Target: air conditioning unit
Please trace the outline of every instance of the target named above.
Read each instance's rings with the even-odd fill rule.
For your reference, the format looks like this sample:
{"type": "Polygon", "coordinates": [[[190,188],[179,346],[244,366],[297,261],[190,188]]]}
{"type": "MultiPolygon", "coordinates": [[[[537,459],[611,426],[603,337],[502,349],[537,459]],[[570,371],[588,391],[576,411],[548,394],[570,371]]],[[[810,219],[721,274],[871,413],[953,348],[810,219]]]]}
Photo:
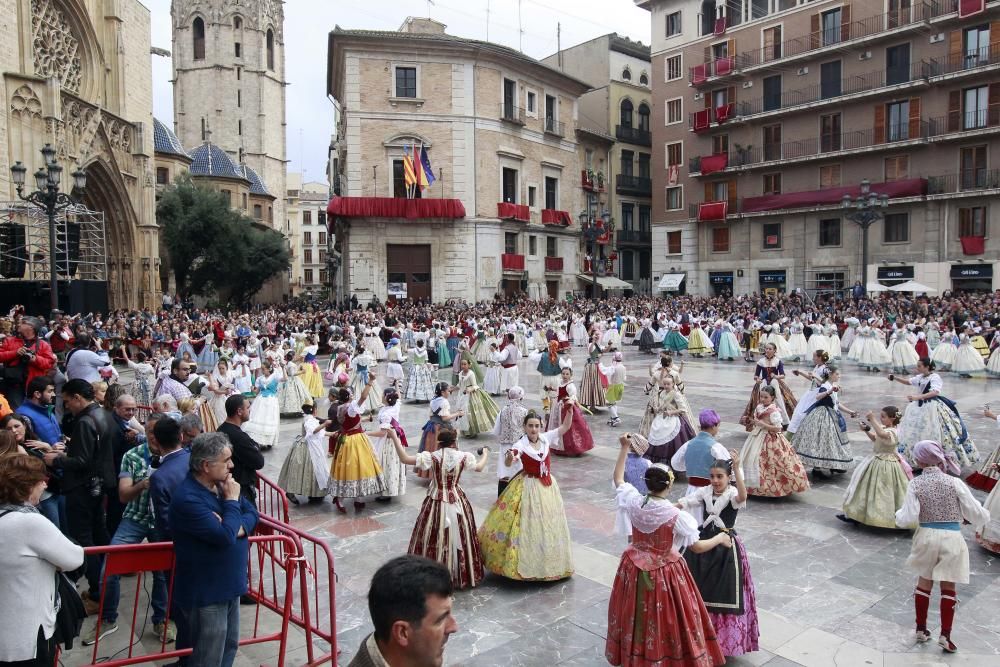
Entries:
{"type": "Polygon", "coordinates": [[[753,81],[746,81],[742,84],[742,88],[747,89],[747,88],[751,88],[753,85],[753,81]]]}
{"type": "Polygon", "coordinates": [[[859,61],[864,61],[870,59],[871,59],[872,56],[871,51],[866,51],[859,53],[859,61]]]}
{"type": "Polygon", "coordinates": [[[797,73],[800,76],[808,74],[810,68],[806,67],[805,67],[798,68],[797,73]]]}
{"type": "Polygon", "coordinates": [[[929,41],[932,44],[938,43],[944,41],[944,33],[936,33],[938,34],[931,35],[929,41]]]}

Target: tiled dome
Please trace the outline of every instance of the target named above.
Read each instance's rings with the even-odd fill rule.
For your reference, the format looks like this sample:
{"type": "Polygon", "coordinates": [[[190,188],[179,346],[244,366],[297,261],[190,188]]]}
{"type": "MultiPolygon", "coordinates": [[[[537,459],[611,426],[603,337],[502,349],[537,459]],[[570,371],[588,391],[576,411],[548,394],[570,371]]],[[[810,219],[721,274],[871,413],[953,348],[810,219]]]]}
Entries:
{"type": "Polygon", "coordinates": [[[154,148],[156,153],[168,154],[175,155],[190,159],[189,155],[184,149],[181,143],[173,131],[158,119],[153,118],[154,136],[154,148]]]}
{"type": "Polygon", "coordinates": [[[246,179],[240,167],[236,165],[226,152],[212,143],[206,142],[191,151],[191,157],[193,161],[189,168],[189,172],[192,176],[246,179]]]}
{"type": "Polygon", "coordinates": [[[244,178],[250,182],[250,193],[256,195],[271,196],[263,182],[255,171],[245,164],[241,164],[236,167],[241,173],[244,178]]]}

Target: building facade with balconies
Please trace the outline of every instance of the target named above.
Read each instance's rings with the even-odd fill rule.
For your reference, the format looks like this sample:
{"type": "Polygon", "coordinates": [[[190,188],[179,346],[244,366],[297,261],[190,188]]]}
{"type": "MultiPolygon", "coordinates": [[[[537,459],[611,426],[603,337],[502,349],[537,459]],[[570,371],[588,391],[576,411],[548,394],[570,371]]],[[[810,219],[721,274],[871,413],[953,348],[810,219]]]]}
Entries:
{"type": "Polygon", "coordinates": [[[594,88],[580,97],[580,126],[609,135],[615,140],[606,157],[585,153],[583,178],[603,187],[602,201],[610,214],[613,227],[611,243],[616,275],[631,284],[633,292],[648,294],[651,288],[652,244],[651,240],[652,188],[651,80],[652,72],[649,47],[616,34],[611,33],[563,50],[542,60],[547,64],[589,83],[594,88]],[[596,169],[599,156],[604,164],[601,169],[596,169]]]}
{"type": "Polygon", "coordinates": [[[330,164],[336,159],[339,172],[330,174],[340,193],[329,202],[329,219],[342,269],[336,277],[338,293],[361,300],[398,298],[478,301],[502,293],[526,293],[534,298],[555,297],[581,289],[580,226],[575,219],[584,202],[578,180],[581,170],[576,134],[578,98],[590,85],[505,46],[447,35],[444,25],[430,19],[408,18],[398,31],[345,30],[338,26],[329,34],[328,93],[335,100],[338,120],[330,164]],[[426,189],[406,192],[405,156],[415,148],[426,153],[435,181],[426,189]]]}
{"type": "Polygon", "coordinates": [[[884,6],[858,2],[767,0],[724,3],[668,0],[636,0],[651,13],[653,37],[654,275],[683,274],[682,290],[703,294],[804,288],[812,292],[849,288],[863,274],[889,285],[911,278],[937,289],[993,289],[993,267],[1000,259],[1000,240],[990,240],[990,225],[1000,224],[1000,85],[1000,1],[942,0],[919,4],[889,2],[884,6]],[[869,229],[869,265],[862,266],[862,230],[847,218],[841,199],[858,194],[863,180],[889,199],[883,218],[869,229]]]}

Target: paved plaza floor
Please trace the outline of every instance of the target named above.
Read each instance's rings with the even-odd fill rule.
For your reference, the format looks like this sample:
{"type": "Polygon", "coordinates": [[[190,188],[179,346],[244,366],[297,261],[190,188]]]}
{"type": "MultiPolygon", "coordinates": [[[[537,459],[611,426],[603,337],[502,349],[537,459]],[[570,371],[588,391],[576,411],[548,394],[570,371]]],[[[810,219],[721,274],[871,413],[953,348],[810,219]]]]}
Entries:
{"type": "MultiPolygon", "coordinates": [[[[963,527],[971,557],[971,584],[960,586],[954,638],[960,652],[946,656],[935,643],[917,645],[913,639],[913,576],[903,566],[910,549],[910,533],[852,527],[836,519],[849,474],[815,482],[811,491],[784,499],[751,499],[736,522],[749,554],[761,623],[760,652],[729,660],[728,665],[883,667],[902,665],[1000,665],[1000,559],[976,545],[968,526],[963,527]]],[[[567,581],[546,584],[513,582],[490,575],[478,589],[456,593],[454,612],[460,629],[447,644],[446,666],[527,665],[603,665],[609,590],[626,540],[614,533],[612,475],[619,433],[637,429],[646,400],[642,390],[653,357],[629,350],[624,356],[629,376],[618,428],[609,428],[605,409],[589,419],[597,447],[579,459],[553,458],[553,472],[561,488],[573,542],[575,575],[567,581]]],[[[387,505],[371,501],[364,511],[339,514],[329,502],[292,508],[292,523],[326,539],[335,553],[337,574],[337,619],[341,666],[348,662],[371,629],[365,597],[372,573],[387,559],[405,552],[426,486],[410,472],[405,496],[387,505]]],[[[686,395],[694,411],[714,407],[724,419],[719,440],[729,448],[740,448],[747,434],[737,423],[752,388],[752,365],[742,361],[726,362],[685,358],[686,395]]],[[[996,423],[971,415],[991,399],[1000,404],[1000,382],[986,379],[960,379],[945,373],[945,394],[956,400],[983,455],[994,448],[1000,436],[996,423]]],[[[862,412],[892,404],[904,407],[907,388],[848,366],[841,383],[843,403],[862,412]]],[[[495,464],[482,473],[466,472],[462,483],[481,522],[496,497],[495,464]]],[[[283,420],[281,445],[268,453],[265,473],[274,480],[300,426],[297,420],[283,420]]],[[[405,404],[401,422],[415,444],[428,412],[427,404],[405,404]]],[[[540,406],[538,375],[526,360],[520,365],[527,406],[540,406]]],[[[852,423],[851,439],[856,458],[871,453],[870,442],[852,423]]],[[[302,663],[302,634],[294,632],[288,664],[302,663]]],[[[251,648],[241,652],[240,665],[259,664],[270,657],[251,648]]],[[[491,435],[459,442],[467,450],[496,445],[491,435]]],[[[938,628],[938,593],[935,589],[929,620],[933,633],[938,628]]],[[[806,382],[793,377],[789,383],[797,396],[806,391],[806,382]]],[[[574,366],[582,373],[584,353],[573,350],[574,366]]],[[[682,482],[671,495],[683,494],[682,482]]]]}

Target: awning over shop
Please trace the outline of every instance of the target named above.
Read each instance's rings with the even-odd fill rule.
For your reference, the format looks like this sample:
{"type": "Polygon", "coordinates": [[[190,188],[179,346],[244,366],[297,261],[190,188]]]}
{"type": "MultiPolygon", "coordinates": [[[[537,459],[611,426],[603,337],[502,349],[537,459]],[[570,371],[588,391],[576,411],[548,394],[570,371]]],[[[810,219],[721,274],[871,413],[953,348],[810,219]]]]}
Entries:
{"type": "MultiPolygon", "coordinates": [[[[603,289],[610,290],[617,290],[634,289],[632,284],[613,276],[597,276],[597,282],[603,289]]],[[[593,276],[585,274],[578,274],[578,279],[587,283],[593,283],[593,276]]]]}
{"type": "Polygon", "coordinates": [[[685,273],[670,273],[662,276],[657,286],[659,290],[666,291],[678,291],[682,282],[685,280],[685,273]]]}

